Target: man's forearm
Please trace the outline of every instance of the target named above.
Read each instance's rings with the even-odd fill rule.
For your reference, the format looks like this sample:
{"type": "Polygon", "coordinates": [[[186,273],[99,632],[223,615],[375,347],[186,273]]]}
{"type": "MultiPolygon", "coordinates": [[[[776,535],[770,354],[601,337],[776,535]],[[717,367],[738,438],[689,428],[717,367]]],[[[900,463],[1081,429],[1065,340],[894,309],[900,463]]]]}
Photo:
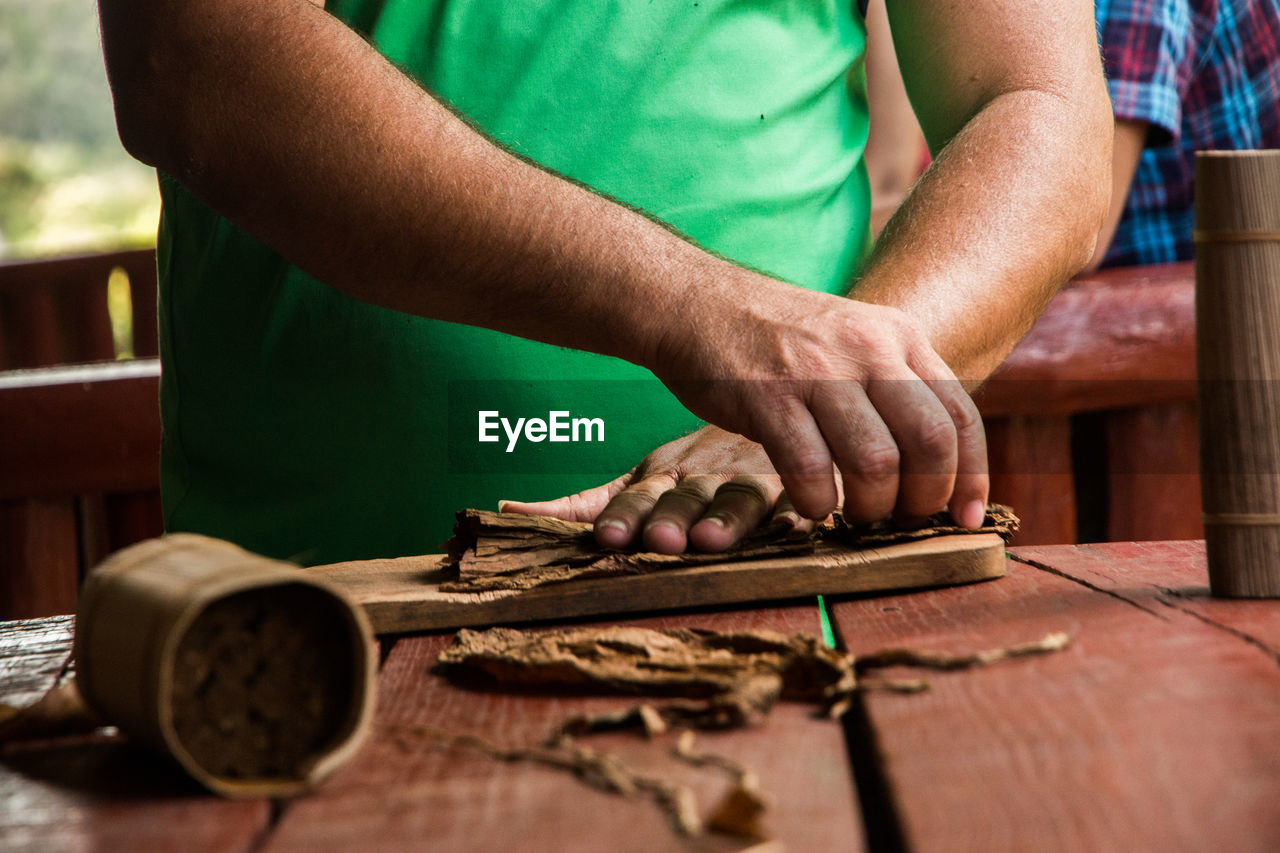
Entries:
{"type": "Polygon", "coordinates": [[[1029,328],[1055,290],[1088,261],[1107,208],[1111,152],[1111,112],[1098,53],[1091,3],[1078,0],[1026,0],[1016,11],[990,0],[939,3],[935,0],[890,0],[889,13],[908,90],[937,158],[887,226],[851,297],[901,308],[916,321],[935,348],[970,390],[980,384],[1029,328]]]}
{"type": "Polygon", "coordinates": [[[1111,205],[1092,257],[1085,269],[1091,272],[1100,267],[1115,236],[1126,206],[1127,197],[1145,147],[1150,125],[1145,121],[1117,118],[1115,124],[1112,164],[1112,184],[1111,205]]]}
{"type": "Polygon", "coordinates": [[[1027,331],[1057,288],[1088,261],[1106,206],[1105,179],[1109,153],[1093,133],[1065,134],[1062,113],[1074,108],[1081,122],[1104,125],[1109,121],[1105,97],[1099,106],[1065,104],[1057,96],[1030,92],[998,98],[977,115],[942,153],[888,225],[865,272],[849,294],[855,298],[896,307],[911,315],[968,388],[977,387],[1027,331]]]}
{"type": "Polygon", "coordinates": [[[408,79],[344,24],[305,0],[225,0],[201,4],[102,0],[102,23],[121,136],[134,155],[172,175],[210,206],[317,278],[358,298],[419,315],[484,326],[544,341],[649,363],[658,320],[691,269],[731,265],[713,258],[640,215],[524,162],[491,143],[408,79]]]}

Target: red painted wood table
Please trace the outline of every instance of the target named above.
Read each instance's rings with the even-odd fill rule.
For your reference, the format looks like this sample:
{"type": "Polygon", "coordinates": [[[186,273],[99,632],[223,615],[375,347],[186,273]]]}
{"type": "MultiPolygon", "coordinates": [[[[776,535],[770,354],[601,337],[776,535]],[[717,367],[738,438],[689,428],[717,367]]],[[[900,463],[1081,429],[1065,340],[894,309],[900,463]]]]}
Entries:
{"type": "MultiPolygon", "coordinates": [[[[1063,630],[1074,638],[1066,651],[962,672],[928,673],[931,689],[920,694],[865,693],[839,723],[815,718],[808,707],[780,704],[763,725],[749,730],[699,735],[698,746],[754,768],[774,803],[765,820],[775,840],[759,850],[1280,850],[1280,602],[1209,599],[1202,543],[1182,542],[1013,548],[1006,578],[970,586],[828,602],[837,638],[856,654],[891,646],[956,651],[1011,645],[1063,630]]],[[[164,763],[124,743],[104,738],[12,745],[0,752],[0,849],[591,851],[742,850],[751,844],[724,837],[681,839],[651,802],[595,791],[562,771],[524,763],[504,764],[466,748],[448,747],[415,734],[423,724],[507,744],[531,743],[572,712],[624,707],[628,699],[480,692],[454,687],[428,672],[448,635],[385,639],[375,734],[357,757],[311,795],[287,801],[224,801],[202,793],[164,763]]],[[[64,676],[71,620],[58,618],[0,625],[0,700],[21,701],[64,676]]],[[[592,737],[589,744],[654,772],[676,775],[693,786],[705,810],[727,786],[724,772],[678,764],[668,757],[670,742],[615,734],[592,737]]],[[[812,604],[794,604],[626,621],[645,624],[819,632],[819,612],[812,604]]]]}

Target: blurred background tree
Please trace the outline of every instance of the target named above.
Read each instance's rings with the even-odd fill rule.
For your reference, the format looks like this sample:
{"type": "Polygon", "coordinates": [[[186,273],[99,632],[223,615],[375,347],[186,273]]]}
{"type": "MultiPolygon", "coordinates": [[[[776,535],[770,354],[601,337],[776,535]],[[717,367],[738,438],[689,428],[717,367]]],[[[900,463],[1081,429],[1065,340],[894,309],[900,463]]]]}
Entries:
{"type": "Polygon", "coordinates": [[[153,246],[160,201],[153,171],[130,158],[118,141],[99,40],[95,3],[90,0],[0,0],[0,260],[53,256],[108,249],[153,246]]]}

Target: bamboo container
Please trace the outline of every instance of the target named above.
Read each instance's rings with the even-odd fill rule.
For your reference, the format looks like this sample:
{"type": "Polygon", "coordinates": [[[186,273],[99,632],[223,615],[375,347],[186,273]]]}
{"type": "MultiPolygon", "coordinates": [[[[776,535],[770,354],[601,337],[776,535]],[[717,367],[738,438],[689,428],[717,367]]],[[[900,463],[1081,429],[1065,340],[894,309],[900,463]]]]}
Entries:
{"type": "Polygon", "coordinates": [[[1196,165],[1196,331],[1203,512],[1211,591],[1214,595],[1240,597],[1280,597],[1280,151],[1200,152],[1196,165]]]}
{"type": "Polygon", "coordinates": [[[251,554],[230,543],[192,534],[178,534],[140,543],[111,556],[88,576],[80,598],[74,644],[77,683],[88,706],[133,738],[175,759],[189,774],[212,791],[225,796],[289,796],[309,789],[354,754],[368,731],[375,696],[376,648],[367,619],[341,592],[290,565],[251,554]]]}

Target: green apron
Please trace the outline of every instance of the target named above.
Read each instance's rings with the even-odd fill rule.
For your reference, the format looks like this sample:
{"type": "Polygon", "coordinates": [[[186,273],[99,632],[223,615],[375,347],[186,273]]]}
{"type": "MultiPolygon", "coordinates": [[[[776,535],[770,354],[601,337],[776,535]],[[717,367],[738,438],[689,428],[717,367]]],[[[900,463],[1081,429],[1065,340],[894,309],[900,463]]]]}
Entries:
{"type": "MultiPolygon", "coordinates": [[[[623,361],[373,307],[330,289],[206,208],[163,174],[160,240],[163,447],[162,483],[167,529],[196,531],[236,541],[258,552],[308,563],[432,552],[447,538],[455,510],[508,499],[544,500],[600,484],[633,466],[650,450],[700,424],[647,371],[623,361]],[[480,441],[482,411],[509,419],[600,419],[603,430],[581,430],[578,441],[518,440],[480,441]]],[[[341,0],[328,6],[407,73],[507,148],[655,216],[722,256],[801,286],[843,293],[868,245],[868,187],[861,159],[867,124],[862,74],[863,24],[846,2],[709,0],[676,3],[665,0],[341,0]]]]}

